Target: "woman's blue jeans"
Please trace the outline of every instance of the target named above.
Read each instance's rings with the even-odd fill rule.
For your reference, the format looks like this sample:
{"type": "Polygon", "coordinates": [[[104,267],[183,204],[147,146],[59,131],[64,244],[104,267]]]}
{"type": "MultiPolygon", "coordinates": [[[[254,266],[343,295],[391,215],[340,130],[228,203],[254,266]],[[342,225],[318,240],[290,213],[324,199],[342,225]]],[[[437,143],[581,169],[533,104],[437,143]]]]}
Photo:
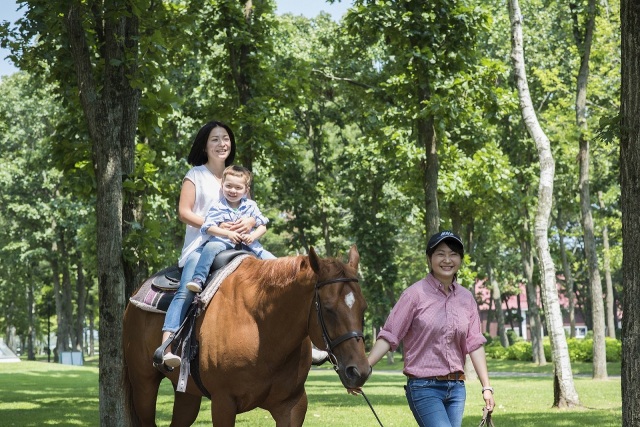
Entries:
{"type": "Polygon", "coordinates": [[[184,265],[179,287],[167,310],[162,331],[176,332],[184,319],[187,311],[193,299],[195,294],[187,289],[186,285],[191,279],[201,254],[197,249],[189,255],[184,265]]]}
{"type": "Polygon", "coordinates": [[[405,388],[407,400],[417,422],[420,427],[461,427],[466,397],[466,390],[464,381],[446,380],[444,381],[432,379],[418,378],[410,378],[405,388]]]}

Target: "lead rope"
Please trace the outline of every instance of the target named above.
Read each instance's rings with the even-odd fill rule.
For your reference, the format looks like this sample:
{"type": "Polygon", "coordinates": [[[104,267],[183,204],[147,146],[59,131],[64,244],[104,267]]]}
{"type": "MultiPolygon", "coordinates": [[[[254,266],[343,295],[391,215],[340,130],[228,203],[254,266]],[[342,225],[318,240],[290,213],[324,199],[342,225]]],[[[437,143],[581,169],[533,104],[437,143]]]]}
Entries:
{"type": "Polygon", "coordinates": [[[373,407],[363,390],[360,390],[360,392],[363,396],[370,408],[376,419],[381,427],[384,427],[375,411],[373,407]]]}

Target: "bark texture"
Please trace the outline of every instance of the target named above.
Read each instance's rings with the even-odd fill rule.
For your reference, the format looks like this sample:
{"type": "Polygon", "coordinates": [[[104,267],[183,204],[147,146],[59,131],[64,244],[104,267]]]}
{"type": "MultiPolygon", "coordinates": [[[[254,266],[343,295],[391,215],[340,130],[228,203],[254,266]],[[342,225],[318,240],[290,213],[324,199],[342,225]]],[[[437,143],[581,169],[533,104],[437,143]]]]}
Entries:
{"type": "Polygon", "coordinates": [[[621,46],[622,62],[620,163],[623,240],[623,259],[622,266],[624,295],[623,299],[622,346],[622,414],[623,427],[636,427],[640,425],[640,353],[640,175],[640,34],[640,3],[636,0],[621,0],[621,46]]]}
{"type": "Polygon", "coordinates": [[[605,317],[601,278],[598,265],[593,218],[591,207],[590,182],[590,174],[589,170],[590,154],[586,107],[590,55],[595,25],[596,9],[596,0],[589,0],[586,12],[586,18],[584,30],[579,25],[579,14],[575,3],[570,3],[574,25],[574,39],[580,55],[580,67],[577,78],[576,99],[576,122],[579,132],[579,181],[581,216],[584,243],[589,275],[589,285],[591,297],[593,326],[593,379],[607,379],[605,336],[605,317]]]}
{"type": "Polygon", "coordinates": [[[97,253],[100,325],[99,396],[101,426],[124,426],[124,402],[121,388],[122,364],[121,336],[125,299],[125,264],[123,260],[123,211],[124,203],[122,181],[132,169],[133,156],[139,97],[139,91],[132,88],[128,79],[134,78],[137,65],[137,19],[130,2],[114,0],[104,1],[101,10],[88,11],[86,4],[76,1],[71,2],[65,20],[81,102],[93,148],[93,160],[97,185],[97,253]],[[94,32],[99,41],[98,51],[93,51],[87,40],[87,32],[94,32]],[[92,62],[98,57],[102,64],[98,71],[92,62]],[[95,22],[95,28],[86,28],[91,22],[95,22]],[[102,15],[93,16],[94,11],[102,15]]]}
{"type": "Polygon", "coordinates": [[[538,302],[537,286],[533,282],[533,274],[534,264],[533,253],[530,240],[529,215],[528,211],[525,211],[524,231],[524,235],[520,242],[524,276],[526,279],[526,291],[528,310],[528,315],[527,319],[530,331],[532,346],[532,350],[533,362],[541,366],[546,365],[546,357],[544,352],[543,337],[543,330],[541,317],[538,302]]]}
{"type": "Polygon", "coordinates": [[[556,270],[549,250],[548,231],[552,202],[555,165],[552,155],[549,140],[538,122],[530,95],[525,68],[522,34],[522,17],[517,0],[509,0],[508,4],[511,26],[512,58],[522,117],[529,134],[535,142],[540,162],[540,179],[538,193],[538,206],[535,218],[534,236],[541,272],[543,301],[546,312],[546,319],[552,347],[555,379],[556,383],[553,406],[560,407],[572,407],[580,404],[573,378],[556,285],[556,270]]]}

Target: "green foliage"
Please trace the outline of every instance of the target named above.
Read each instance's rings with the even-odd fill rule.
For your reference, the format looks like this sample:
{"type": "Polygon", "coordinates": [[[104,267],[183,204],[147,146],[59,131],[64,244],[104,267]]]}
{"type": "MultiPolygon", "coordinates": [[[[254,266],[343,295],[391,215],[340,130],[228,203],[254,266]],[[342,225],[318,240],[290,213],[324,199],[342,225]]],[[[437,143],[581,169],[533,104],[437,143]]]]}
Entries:
{"type": "Polygon", "coordinates": [[[500,344],[499,340],[494,340],[490,343],[485,345],[485,350],[487,357],[495,359],[508,359],[508,354],[507,349],[500,344]]]}
{"type": "MultiPolygon", "coordinates": [[[[593,338],[577,339],[567,339],[570,357],[572,361],[593,362],[593,338]]],[[[622,342],[616,339],[607,337],[605,338],[606,354],[606,358],[607,362],[620,362],[621,360],[622,342]]]]}
{"type": "Polygon", "coordinates": [[[507,331],[507,338],[510,346],[512,346],[518,342],[522,341],[524,340],[520,337],[519,337],[515,330],[511,329],[507,331]]]}
{"type": "Polygon", "coordinates": [[[592,361],[593,351],[592,349],[593,345],[593,339],[578,339],[574,338],[572,339],[567,339],[567,343],[570,357],[571,361],[592,361]]]}
{"type": "MultiPolygon", "coordinates": [[[[488,357],[495,359],[504,360],[532,361],[532,347],[529,341],[519,340],[505,349],[497,340],[493,340],[492,342],[485,344],[485,351],[488,357]]],[[[592,362],[593,348],[593,340],[589,338],[584,339],[570,338],[566,340],[571,362],[592,362]]],[[[606,337],[605,341],[606,345],[606,358],[607,362],[621,362],[621,357],[622,345],[620,340],[606,337]]],[[[550,342],[548,337],[544,337],[543,342],[546,360],[551,362],[552,356],[550,342]]]]}
{"type": "Polygon", "coordinates": [[[509,360],[528,361],[533,360],[532,355],[532,347],[531,343],[527,341],[522,340],[510,345],[507,349],[507,357],[509,360]]]}
{"type": "Polygon", "coordinates": [[[622,358],[622,342],[618,339],[611,338],[606,336],[605,340],[606,352],[606,362],[621,362],[622,358]]]}

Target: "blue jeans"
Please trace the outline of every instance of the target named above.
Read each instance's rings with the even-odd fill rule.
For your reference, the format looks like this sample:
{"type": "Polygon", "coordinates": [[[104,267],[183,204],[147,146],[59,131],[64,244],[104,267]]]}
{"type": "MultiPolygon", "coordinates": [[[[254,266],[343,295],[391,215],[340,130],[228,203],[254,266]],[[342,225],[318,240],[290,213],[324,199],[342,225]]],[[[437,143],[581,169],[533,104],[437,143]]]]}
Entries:
{"type": "Polygon", "coordinates": [[[197,251],[193,251],[188,257],[184,265],[179,287],[167,310],[162,331],[176,332],[184,319],[187,311],[193,299],[195,294],[186,288],[186,284],[190,281],[201,254],[197,251]]]}
{"type": "MultiPolygon", "coordinates": [[[[220,241],[208,241],[190,254],[184,264],[179,287],[167,310],[162,331],[176,332],[184,319],[195,294],[187,289],[186,286],[193,278],[200,278],[204,283],[214,259],[217,254],[226,249],[233,249],[233,245],[220,241]]],[[[262,259],[273,259],[277,258],[269,252],[263,249],[256,255],[262,259]]],[[[252,249],[245,246],[243,249],[252,249]]]]}
{"type": "MultiPolygon", "coordinates": [[[[195,250],[201,252],[199,260],[196,266],[192,278],[189,280],[198,279],[203,283],[205,283],[215,257],[222,251],[230,249],[234,249],[235,246],[228,242],[224,242],[219,240],[210,240],[195,250]]],[[[252,248],[243,244],[241,249],[254,252],[259,259],[274,259],[277,258],[268,251],[264,250],[261,246],[257,248],[252,248]]]]}
{"type": "Polygon", "coordinates": [[[201,254],[192,276],[189,280],[198,279],[203,283],[205,283],[207,277],[215,256],[224,250],[229,249],[233,249],[233,245],[217,240],[210,240],[196,249],[196,252],[200,252],[201,254]]]}
{"type": "Polygon", "coordinates": [[[466,397],[466,390],[464,381],[458,381],[448,380],[442,381],[433,379],[415,378],[409,378],[406,388],[406,396],[410,407],[417,422],[420,427],[461,427],[466,397]]]}

